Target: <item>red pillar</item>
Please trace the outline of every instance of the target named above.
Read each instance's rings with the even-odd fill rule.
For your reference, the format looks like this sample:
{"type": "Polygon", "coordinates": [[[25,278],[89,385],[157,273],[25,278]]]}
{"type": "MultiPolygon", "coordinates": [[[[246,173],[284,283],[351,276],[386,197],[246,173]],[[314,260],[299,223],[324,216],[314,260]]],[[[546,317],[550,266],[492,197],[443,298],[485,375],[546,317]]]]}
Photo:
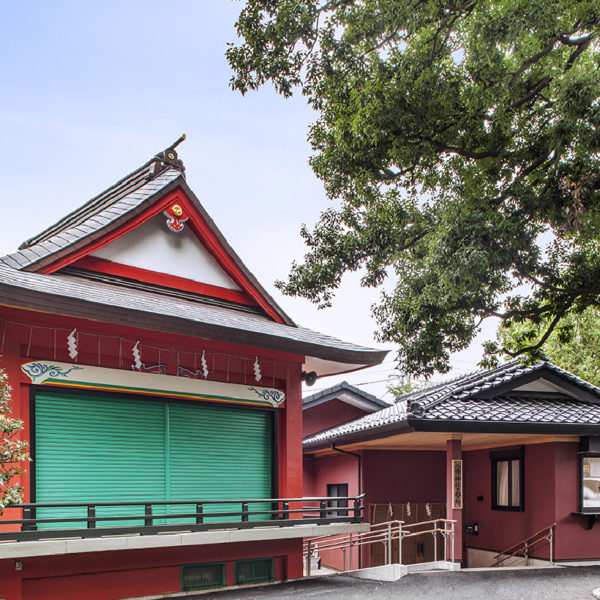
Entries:
{"type": "MultiPolygon", "coordinates": [[[[302,498],[303,459],[302,452],[302,404],[301,381],[301,366],[296,367],[289,369],[287,380],[285,408],[279,410],[279,430],[278,451],[279,467],[278,471],[279,483],[279,497],[294,498],[302,498]]],[[[296,546],[294,550],[288,552],[284,566],[284,578],[295,578],[302,577],[303,572],[302,551],[302,540],[300,539],[295,542],[290,542],[296,546]]],[[[301,509],[302,503],[290,503],[290,509],[301,509]]],[[[301,518],[300,513],[294,513],[289,518],[301,518]]]]}
{"type": "Polygon", "coordinates": [[[285,408],[279,412],[279,467],[278,471],[279,483],[279,497],[296,498],[302,497],[302,471],[303,467],[302,446],[302,406],[301,383],[301,368],[299,364],[296,369],[290,368],[287,381],[285,408]]]}
{"type": "MultiPolygon", "coordinates": [[[[462,445],[460,439],[448,439],[446,449],[446,513],[447,519],[455,520],[454,529],[454,557],[455,561],[462,561],[463,532],[462,513],[463,491],[462,470],[462,445]],[[457,498],[455,498],[455,486],[459,483],[454,480],[458,477],[457,464],[452,461],[460,461],[460,503],[457,503],[457,498]],[[453,508],[459,504],[461,508],[453,508]]],[[[447,558],[451,561],[452,553],[452,541],[449,535],[447,541],[447,558]]]]}

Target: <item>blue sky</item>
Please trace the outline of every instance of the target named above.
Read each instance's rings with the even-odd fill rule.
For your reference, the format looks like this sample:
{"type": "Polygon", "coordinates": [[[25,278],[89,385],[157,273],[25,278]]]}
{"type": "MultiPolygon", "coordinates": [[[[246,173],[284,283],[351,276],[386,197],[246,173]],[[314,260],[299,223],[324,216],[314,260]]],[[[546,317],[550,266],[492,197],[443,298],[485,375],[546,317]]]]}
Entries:
{"type": "MultiPolygon", "coordinates": [[[[184,132],[189,138],[177,149],[187,168],[187,181],[245,263],[298,323],[355,343],[394,349],[389,345],[374,344],[369,307],[377,296],[373,291],[360,289],[357,276],[348,277],[332,309],[320,311],[306,301],[282,297],[272,284],[275,279],[284,277],[293,258],[300,259],[304,250],[298,232],[302,222],[312,225],[329,203],[308,164],[307,126],[315,117],[300,96],[286,101],[267,88],[243,97],[229,88],[230,71],[224,56],[227,42],[237,41],[234,24],[243,3],[228,0],[112,1],[93,2],[42,0],[17,2],[0,0],[0,137],[2,147],[0,199],[3,213],[0,253],[13,252],[20,243],[92,197],[172,143],[184,132]]],[[[384,365],[345,378],[351,383],[376,382],[363,388],[382,397],[386,389],[384,381],[393,368],[393,351],[384,365]]],[[[460,354],[453,362],[457,375],[475,367],[480,352],[476,349],[460,354]]],[[[311,391],[336,383],[335,378],[319,380],[311,391]]]]}

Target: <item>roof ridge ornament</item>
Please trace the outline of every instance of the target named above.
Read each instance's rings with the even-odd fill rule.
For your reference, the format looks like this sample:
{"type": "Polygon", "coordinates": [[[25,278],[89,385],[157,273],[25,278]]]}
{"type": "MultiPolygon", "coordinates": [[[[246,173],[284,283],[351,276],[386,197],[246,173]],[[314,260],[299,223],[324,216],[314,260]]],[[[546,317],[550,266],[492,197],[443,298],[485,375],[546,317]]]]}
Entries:
{"type": "Polygon", "coordinates": [[[185,167],[182,160],[178,158],[178,155],[175,148],[186,139],[186,134],[184,133],[170,146],[163,151],[158,153],[151,161],[148,179],[152,179],[156,177],[167,168],[173,168],[180,171],[185,177],[185,167]]]}

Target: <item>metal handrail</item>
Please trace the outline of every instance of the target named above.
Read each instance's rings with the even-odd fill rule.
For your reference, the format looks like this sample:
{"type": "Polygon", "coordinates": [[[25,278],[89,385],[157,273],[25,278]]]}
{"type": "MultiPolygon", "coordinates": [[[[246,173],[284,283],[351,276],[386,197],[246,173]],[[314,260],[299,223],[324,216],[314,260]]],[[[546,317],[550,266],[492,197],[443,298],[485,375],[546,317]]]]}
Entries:
{"type": "Polygon", "coordinates": [[[494,562],[489,566],[494,567],[498,566],[503,562],[511,558],[520,553],[526,558],[528,558],[529,550],[534,546],[544,541],[549,543],[550,564],[554,565],[553,552],[553,540],[556,523],[554,523],[541,529],[527,538],[509,547],[505,550],[497,554],[493,558],[494,562]]]}
{"type": "MultiPolygon", "coordinates": [[[[416,532],[409,529],[403,529],[404,521],[394,520],[371,525],[371,531],[355,534],[328,536],[324,535],[306,538],[303,545],[303,553],[305,557],[307,568],[307,576],[311,575],[311,559],[316,545],[317,551],[342,549],[344,559],[344,570],[346,570],[346,550],[350,550],[350,564],[352,564],[352,548],[356,546],[360,547],[379,542],[384,542],[387,565],[392,563],[392,544],[395,540],[399,540],[399,563],[402,563],[402,541],[406,538],[429,534],[434,535],[434,555],[437,560],[437,534],[441,534],[445,541],[448,536],[451,540],[451,559],[454,563],[455,551],[454,545],[455,539],[455,520],[441,518],[428,521],[408,524],[409,528],[425,525],[434,524],[432,528],[416,532]],[[444,523],[443,529],[437,526],[440,522],[444,523]],[[332,541],[323,543],[327,539],[332,541]],[[373,528],[384,528],[383,530],[373,528]]],[[[448,559],[446,544],[444,544],[444,560],[448,559]]]]}
{"type": "Polygon", "coordinates": [[[98,537],[108,535],[133,533],[152,534],[164,531],[182,530],[197,531],[227,527],[244,528],[306,524],[357,523],[362,521],[364,507],[362,503],[363,495],[352,497],[328,497],[200,500],[100,502],[71,502],[29,503],[6,507],[7,511],[22,510],[22,518],[0,518],[0,526],[18,525],[20,530],[0,531],[0,539],[31,540],[52,537],[98,537]],[[52,515],[53,509],[81,509],[78,514],[68,514],[52,515]],[[351,506],[331,508],[331,503],[341,500],[351,502],[351,506]],[[97,515],[97,508],[107,509],[114,508],[113,514],[97,515]],[[134,514],[125,514],[118,509],[140,507],[134,514]],[[192,506],[188,511],[184,508],[170,514],[167,510],[171,507],[192,506]],[[38,518],[36,513],[39,509],[51,513],[38,518]],[[172,521],[190,518],[191,522],[177,523],[172,521]],[[62,524],[67,527],[41,527],[62,524]],[[252,504],[259,504],[255,509],[252,504]],[[217,511],[210,512],[211,507],[217,511]],[[137,521],[137,525],[130,524],[137,521]]]}

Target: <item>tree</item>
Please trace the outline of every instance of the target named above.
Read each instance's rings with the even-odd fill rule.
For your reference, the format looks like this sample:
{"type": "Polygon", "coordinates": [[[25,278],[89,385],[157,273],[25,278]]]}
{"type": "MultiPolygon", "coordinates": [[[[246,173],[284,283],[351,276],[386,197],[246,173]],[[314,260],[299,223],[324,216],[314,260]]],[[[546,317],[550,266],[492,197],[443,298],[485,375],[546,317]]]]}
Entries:
{"type": "MultiPolygon", "coordinates": [[[[482,320],[490,316],[547,326],[538,341],[542,344],[565,315],[599,305],[600,281],[600,89],[598,40],[600,13],[599,0],[321,0],[248,0],[236,24],[243,43],[230,46],[226,54],[234,71],[231,86],[244,94],[269,82],[286,98],[299,88],[319,116],[308,132],[314,153],[310,163],[334,204],[323,212],[314,230],[302,225],[301,233],[308,248],[303,263],[294,263],[287,281],[277,283],[284,293],[303,296],[322,306],[329,306],[345,271],[361,271],[363,286],[382,286],[381,300],[373,309],[380,341],[396,342],[401,372],[423,374],[449,370],[449,353],[466,348],[476,335],[482,320]]],[[[515,355],[538,349],[537,343],[510,350],[515,355]]],[[[492,342],[486,348],[493,356],[502,350],[492,342]]]]}
{"type": "MultiPolygon", "coordinates": [[[[545,357],[558,366],[597,386],[600,386],[600,310],[590,306],[581,313],[569,312],[548,337],[546,341],[531,358],[540,359],[545,357]]],[[[498,333],[499,340],[503,347],[513,350],[526,345],[536,345],[542,334],[547,328],[547,323],[534,324],[530,323],[513,323],[503,322],[499,328],[498,333]]]]}
{"type": "Polygon", "coordinates": [[[28,446],[27,442],[17,439],[17,433],[23,429],[23,422],[12,417],[10,408],[11,396],[11,391],[6,374],[0,370],[0,516],[4,507],[20,504],[23,498],[22,489],[20,485],[14,482],[14,478],[23,471],[22,463],[29,461],[28,446]]]}
{"type": "Polygon", "coordinates": [[[406,394],[424,389],[431,384],[425,379],[417,378],[413,378],[409,376],[401,376],[397,378],[395,383],[388,384],[387,391],[391,393],[395,402],[397,402],[400,398],[406,394]]]}

